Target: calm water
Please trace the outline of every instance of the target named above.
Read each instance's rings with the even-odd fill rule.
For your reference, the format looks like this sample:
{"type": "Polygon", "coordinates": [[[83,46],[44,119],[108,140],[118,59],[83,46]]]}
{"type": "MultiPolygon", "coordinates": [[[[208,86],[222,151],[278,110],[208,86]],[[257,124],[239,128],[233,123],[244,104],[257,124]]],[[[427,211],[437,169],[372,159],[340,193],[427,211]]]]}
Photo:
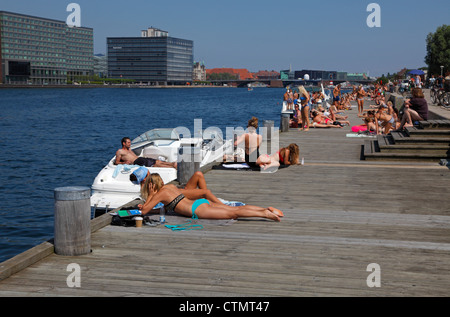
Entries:
{"type": "Polygon", "coordinates": [[[0,89],[0,143],[2,156],[0,162],[0,262],[12,257],[53,237],[54,189],[67,186],[85,186],[90,187],[96,175],[121,146],[120,139],[125,136],[133,138],[153,128],[173,128],[183,125],[193,131],[194,119],[203,119],[203,129],[214,126],[221,128],[225,137],[227,127],[246,127],[247,122],[253,115],[261,120],[273,120],[279,126],[281,102],[284,89],[254,89],[251,93],[246,89],[204,88],[200,89],[0,89]]]}

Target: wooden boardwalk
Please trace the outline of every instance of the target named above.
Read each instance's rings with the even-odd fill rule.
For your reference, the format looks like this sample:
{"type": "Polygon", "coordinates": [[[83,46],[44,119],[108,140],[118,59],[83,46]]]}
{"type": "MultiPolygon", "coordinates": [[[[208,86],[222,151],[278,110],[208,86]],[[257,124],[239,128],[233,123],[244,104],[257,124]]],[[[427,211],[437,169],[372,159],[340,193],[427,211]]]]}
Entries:
{"type": "MultiPolygon", "coordinates": [[[[205,174],[209,188],[219,197],[262,206],[273,206],[284,210],[285,216],[280,223],[257,219],[241,219],[233,223],[205,222],[203,230],[176,232],[160,227],[126,228],[107,226],[92,233],[92,254],[79,257],[63,257],[53,254],[0,282],[0,296],[209,296],[408,296],[450,296],[450,194],[450,173],[448,168],[434,163],[365,162],[359,159],[364,138],[345,137],[351,130],[347,127],[343,129],[312,129],[308,132],[291,131],[280,135],[280,146],[297,143],[305,160],[305,166],[291,166],[270,174],[248,171],[212,170],[205,174]],[[81,288],[67,287],[67,266],[72,263],[80,264],[81,271],[81,288]],[[379,264],[380,287],[369,287],[367,266],[373,263],[379,264]]],[[[360,124],[354,109],[348,112],[352,125],[360,124]]]]}

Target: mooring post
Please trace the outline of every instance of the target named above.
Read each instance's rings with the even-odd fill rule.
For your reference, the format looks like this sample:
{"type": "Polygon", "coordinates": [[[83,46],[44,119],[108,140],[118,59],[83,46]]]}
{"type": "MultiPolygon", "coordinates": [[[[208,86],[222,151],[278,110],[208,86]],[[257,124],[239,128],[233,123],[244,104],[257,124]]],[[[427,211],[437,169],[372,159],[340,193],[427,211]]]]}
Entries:
{"type": "Polygon", "coordinates": [[[280,131],[283,132],[288,132],[289,130],[290,117],[290,113],[283,113],[281,114],[281,118],[280,131]]]}
{"type": "MultiPolygon", "coordinates": [[[[266,141],[269,142],[272,140],[272,134],[274,130],[274,121],[272,120],[263,120],[263,126],[266,130],[267,132],[266,141]]],[[[263,135],[264,137],[264,134],[263,135]]]]}
{"type": "Polygon", "coordinates": [[[56,254],[64,256],[77,256],[91,253],[91,232],[90,223],[91,219],[90,196],[90,188],[84,187],[63,187],[54,189],[55,206],[54,223],[54,245],[56,254]]]}

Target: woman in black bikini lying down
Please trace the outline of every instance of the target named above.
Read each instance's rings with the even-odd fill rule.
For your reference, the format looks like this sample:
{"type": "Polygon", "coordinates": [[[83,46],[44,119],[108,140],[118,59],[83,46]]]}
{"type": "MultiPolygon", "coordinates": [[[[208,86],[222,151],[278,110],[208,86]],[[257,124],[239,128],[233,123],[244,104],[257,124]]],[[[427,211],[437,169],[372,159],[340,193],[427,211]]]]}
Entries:
{"type": "Polygon", "coordinates": [[[143,188],[148,191],[146,204],[138,206],[144,216],[150,212],[160,202],[166,206],[166,209],[172,210],[184,216],[196,219],[200,218],[207,219],[236,219],[242,217],[258,217],[270,219],[279,222],[284,215],[281,211],[272,207],[265,208],[249,205],[234,207],[229,206],[203,198],[195,200],[188,199],[179,188],[173,185],[164,185],[164,184],[159,174],[155,173],[146,178],[143,188]]]}

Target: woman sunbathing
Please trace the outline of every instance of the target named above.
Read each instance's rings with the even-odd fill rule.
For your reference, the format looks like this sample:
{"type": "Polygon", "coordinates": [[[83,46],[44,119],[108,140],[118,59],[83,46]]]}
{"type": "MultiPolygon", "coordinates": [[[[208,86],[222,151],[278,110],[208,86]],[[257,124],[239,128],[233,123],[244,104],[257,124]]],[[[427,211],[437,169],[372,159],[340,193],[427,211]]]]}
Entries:
{"type": "Polygon", "coordinates": [[[274,154],[270,155],[266,154],[262,155],[258,158],[257,163],[263,170],[267,170],[268,168],[275,167],[279,167],[281,164],[286,165],[296,165],[300,164],[299,161],[299,149],[298,145],[293,143],[286,147],[282,148],[274,154]]]}
{"type": "MultiPolygon", "coordinates": [[[[312,113],[313,119],[313,125],[311,125],[315,128],[341,128],[344,126],[338,121],[333,121],[329,118],[323,115],[317,111],[313,111],[312,113]]],[[[344,123],[348,123],[348,121],[344,121],[344,123]]]]}
{"type": "Polygon", "coordinates": [[[207,199],[202,199],[192,200],[186,197],[181,190],[174,185],[165,185],[158,173],[153,173],[146,181],[145,187],[148,192],[147,201],[144,205],[138,205],[143,215],[145,215],[152,211],[155,206],[160,202],[164,204],[166,208],[184,216],[196,219],[200,218],[205,219],[236,219],[242,217],[258,217],[265,218],[279,222],[284,215],[281,211],[272,207],[265,208],[256,206],[248,205],[233,207],[211,201],[207,199]]]}
{"type": "MultiPolygon", "coordinates": [[[[223,204],[207,187],[206,181],[203,173],[197,170],[194,174],[183,188],[179,188],[182,193],[187,197],[194,200],[204,198],[219,204],[223,204]]],[[[146,202],[144,205],[149,201],[148,198],[149,192],[148,188],[151,181],[150,172],[142,183],[141,188],[141,198],[146,202]]]]}
{"type": "Polygon", "coordinates": [[[319,106],[318,109],[324,115],[331,118],[333,121],[340,120],[345,120],[349,117],[343,115],[342,112],[338,112],[335,105],[331,105],[327,112],[322,108],[324,107],[319,106]]]}

